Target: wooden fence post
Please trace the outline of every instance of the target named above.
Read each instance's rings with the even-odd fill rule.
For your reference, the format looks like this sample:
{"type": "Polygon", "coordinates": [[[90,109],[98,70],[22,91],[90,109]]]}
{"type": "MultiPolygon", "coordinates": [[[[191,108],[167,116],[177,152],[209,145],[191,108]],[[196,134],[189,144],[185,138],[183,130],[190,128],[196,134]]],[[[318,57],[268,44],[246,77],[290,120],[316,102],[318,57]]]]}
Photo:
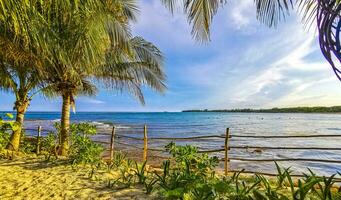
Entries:
{"type": "Polygon", "coordinates": [[[146,161],[147,159],[148,144],[147,131],[147,125],[144,125],[144,141],[143,156],[143,161],[146,161]]]}
{"type": "Polygon", "coordinates": [[[112,131],[111,136],[110,151],[110,161],[114,160],[113,159],[114,153],[114,146],[115,132],[115,127],[114,125],[112,131]]]}
{"type": "Polygon", "coordinates": [[[40,154],[40,144],[41,132],[41,128],[43,127],[39,126],[38,125],[37,134],[37,139],[36,143],[37,141],[36,146],[36,154],[40,154]]]}
{"type": "Polygon", "coordinates": [[[229,168],[228,166],[229,162],[228,158],[228,154],[229,146],[228,148],[229,140],[229,128],[226,129],[225,143],[224,147],[225,153],[224,164],[225,172],[225,176],[229,175],[228,174],[229,168]]]}

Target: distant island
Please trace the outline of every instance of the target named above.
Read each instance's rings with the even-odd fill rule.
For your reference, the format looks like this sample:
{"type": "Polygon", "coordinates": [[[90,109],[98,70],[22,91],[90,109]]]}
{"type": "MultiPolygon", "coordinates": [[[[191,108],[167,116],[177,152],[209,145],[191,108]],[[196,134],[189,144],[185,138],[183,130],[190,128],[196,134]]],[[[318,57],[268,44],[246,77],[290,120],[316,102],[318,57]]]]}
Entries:
{"type": "Polygon", "coordinates": [[[318,106],[320,107],[297,107],[281,108],[261,109],[249,109],[251,108],[243,109],[228,109],[210,110],[206,109],[200,110],[185,110],[181,112],[232,112],[251,113],[341,113],[341,106],[323,107],[318,106]]]}

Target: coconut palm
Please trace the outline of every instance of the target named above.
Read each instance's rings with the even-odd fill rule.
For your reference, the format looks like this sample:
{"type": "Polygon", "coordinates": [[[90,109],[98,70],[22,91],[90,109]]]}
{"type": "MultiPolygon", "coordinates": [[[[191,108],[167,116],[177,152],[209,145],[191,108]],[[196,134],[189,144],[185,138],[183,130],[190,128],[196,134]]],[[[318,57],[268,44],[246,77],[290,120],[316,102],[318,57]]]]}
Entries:
{"type": "Polygon", "coordinates": [[[17,151],[19,148],[21,137],[22,126],[24,121],[24,116],[31,101],[34,95],[38,93],[40,80],[39,75],[35,69],[30,67],[18,64],[10,64],[6,62],[2,62],[0,65],[0,89],[4,91],[14,93],[16,100],[13,108],[16,112],[16,123],[18,128],[14,130],[10,138],[9,144],[7,146],[8,149],[17,151]]]}
{"type": "Polygon", "coordinates": [[[160,51],[153,45],[140,38],[132,38],[130,31],[129,23],[134,20],[137,9],[133,0],[117,0],[101,1],[85,0],[80,4],[77,0],[73,0],[71,6],[65,6],[64,1],[49,2],[48,5],[41,5],[40,18],[41,22],[34,25],[41,34],[41,39],[40,44],[44,52],[43,59],[43,72],[44,82],[50,85],[45,91],[45,94],[52,97],[61,96],[63,101],[61,119],[60,145],[59,152],[62,155],[67,155],[69,142],[70,107],[74,107],[75,101],[75,97],[81,95],[94,95],[97,90],[95,83],[102,82],[107,88],[117,89],[121,91],[127,90],[135,95],[143,102],[143,96],[141,90],[142,85],[147,85],[159,91],[164,90],[164,75],[162,69],[162,57],[160,51]]]}
{"type": "Polygon", "coordinates": [[[78,95],[93,95],[96,91],[94,85],[87,79],[95,67],[105,63],[105,54],[111,43],[115,44],[124,43],[130,36],[128,21],[135,19],[135,6],[131,0],[117,0],[105,1],[85,0],[81,1],[77,0],[71,0],[65,1],[60,0],[56,1],[42,1],[36,2],[36,7],[41,8],[39,12],[39,23],[33,24],[40,36],[39,44],[44,53],[43,72],[44,79],[50,86],[48,95],[53,96],[57,95],[61,96],[63,102],[61,120],[60,147],[59,153],[66,156],[68,148],[68,139],[70,112],[70,106],[74,104],[74,97],[78,95]]]}
{"type": "Polygon", "coordinates": [[[68,80],[64,81],[58,74],[66,75],[65,68],[50,68],[48,83],[50,83],[50,87],[44,92],[51,97],[62,96],[63,103],[62,107],[61,126],[66,129],[61,129],[60,138],[60,146],[59,150],[61,155],[67,155],[69,144],[69,136],[68,129],[70,122],[70,107],[75,107],[75,97],[83,95],[92,96],[96,94],[99,85],[103,85],[104,88],[122,92],[126,91],[138,98],[141,103],[145,103],[142,91],[142,86],[148,86],[159,92],[163,92],[166,88],[164,83],[165,79],[165,75],[162,68],[162,54],[155,46],[141,38],[137,37],[132,39],[126,44],[130,52],[122,51],[121,47],[116,47],[107,51],[106,58],[106,63],[98,66],[91,71],[85,71],[81,68],[67,68],[71,71],[67,74],[68,80]]]}
{"type": "MultiPolygon", "coordinates": [[[[7,148],[13,150],[18,150],[19,148],[21,136],[21,131],[24,120],[24,116],[31,100],[35,94],[39,91],[40,83],[39,71],[41,64],[35,52],[35,49],[28,40],[28,38],[20,34],[16,34],[17,29],[13,23],[4,22],[6,23],[0,23],[0,90],[13,93],[16,99],[13,108],[16,112],[16,123],[18,124],[18,128],[13,131],[7,148]]],[[[0,20],[1,22],[5,21],[0,20]]]]}

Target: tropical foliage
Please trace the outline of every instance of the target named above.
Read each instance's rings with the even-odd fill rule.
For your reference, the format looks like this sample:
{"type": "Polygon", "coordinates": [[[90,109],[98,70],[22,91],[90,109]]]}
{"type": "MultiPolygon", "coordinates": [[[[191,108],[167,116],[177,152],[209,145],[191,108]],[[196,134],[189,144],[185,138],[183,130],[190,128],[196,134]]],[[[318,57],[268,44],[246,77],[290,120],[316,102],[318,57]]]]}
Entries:
{"type": "Polygon", "coordinates": [[[24,122],[24,116],[31,101],[34,95],[38,93],[40,89],[39,87],[40,85],[39,74],[38,70],[34,67],[30,66],[26,66],[25,64],[20,64],[14,61],[9,61],[2,57],[0,67],[0,89],[4,91],[14,93],[16,100],[13,108],[16,112],[16,120],[18,127],[11,135],[10,140],[8,144],[8,148],[14,150],[18,150],[20,144],[21,138],[22,126],[24,122]]]}
{"type": "MultiPolygon", "coordinates": [[[[99,144],[94,142],[91,137],[97,134],[97,130],[95,126],[87,123],[79,123],[75,124],[70,124],[70,135],[71,135],[69,156],[68,159],[72,164],[77,165],[79,164],[95,166],[102,162],[102,154],[104,150],[103,146],[99,144]]],[[[57,153],[58,143],[58,137],[61,133],[61,123],[55,123],[54,126],[56,131],[51,132],[45,137],[44,137],[40,147],[42,154],[46,155],[47,160],[50,160],[51,156],[58,158],[57,153]]]]}
{"type": "Polygon", "coordinates": [[[9,121],[7,120],[13,118],[13,115],[11,114],[6,114],[4,117],[0,116],[0,151],[1,151],[5,148],[9,141],[9,131],[16,130],[18,129],[18,127],[17,123],[9,121]]]}
{"type": "MultiPolygon", "coordinates": [[[[149,86],[156,91],[161,92],[165,91],[165,75],[163,71],[163,57],[161,52],[151,43],[139,37],[133,37],[130,30],[130,23],[136,20],[137,6],[134,0],[120,0],[100,1],[88,0],[82,1],[78,0],[58,1],[33,1],[20,2],[12,1],[1,1],[0,14],[0,47],[3,66],[2,80],[0,86],[15,93],[18,85],[14,83],[13,72],[10,73],[8,69],[15,69],[16,75],[15,79],[19,81],[24,89],[20,90],[16,105],[20,105],[17,117],[21,124],[31,97],[27,94],[39,84],[44,88],[43,94],[49,97],[61,97],[63,101],[62,110],[60,144],[59,153],[67,156],[69,147],[70,107],[75,107],[75,97],[81,95],[95,95],[99,85],[117,91],[128,91],[144,103],[142,91],[143,85],[149,86]],[[21,79],[27,80],[28,86],[21,79]]],[[[20,129],[12,136],[16,142],[10,143],[14,150],[18,150],[20,138],[20,129]]]]}
{"type": "Polygon", "coordinates": [[[322,200],[336,200],[341,199],[341,188],[337,185],[335,175],[328,177],[319,177],[311,171],[307,174],[303,174],[302,178],[293,178],[292,171],[288,168],[282,168],[276,163],[278,174],[276,178],[269,179],[262,175],[258,174],[247,176],[243,176],[243,170],[225,177],[220,176],[216,174],[214,168],[218,165],[218,160],[214,157],[209,157],[206,155],[199,155],[195,147],[191,146],[178,146],[171,142],[166,148],[173,157],[169,160],[164,160],[162,167],[162,171],[148,171],[145,163],[132,165],[130,160],[120,154],[113,161],[121,164],[109,170],[120,170],[120,178],[113,180],[108,180],[107,185],[110,188],[125,188],[137,184],[143,185],[147,194],[153,192],[163,199],[185,199],[189,200],[206,199],[221,199],[244,200],[303,200],[307,199],[322,200]]]}

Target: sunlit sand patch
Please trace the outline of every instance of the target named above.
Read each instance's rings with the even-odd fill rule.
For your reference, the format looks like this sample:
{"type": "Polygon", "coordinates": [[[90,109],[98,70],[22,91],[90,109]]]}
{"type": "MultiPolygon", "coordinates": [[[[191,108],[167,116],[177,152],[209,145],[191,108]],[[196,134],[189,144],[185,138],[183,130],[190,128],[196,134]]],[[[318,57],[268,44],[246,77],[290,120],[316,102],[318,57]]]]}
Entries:
{"type": "Polygon", "coordinates": [[[13,161],[4,160],[0,161],[0,199],[30,199],[34,200],[39,199],[155,199],[155,197],[146,195],[142,188],[131,188],[119,190],[111,189],[106,187],[105,179],[109,177],[114,178],[115,174],[109,174],[105,172],[98,172],[97,178],[90,179],[87,175],[87,171],[83,169],[75,170],[69,165],[47,163],[36,159],[22,160],[21,159],[13,161]]]}

